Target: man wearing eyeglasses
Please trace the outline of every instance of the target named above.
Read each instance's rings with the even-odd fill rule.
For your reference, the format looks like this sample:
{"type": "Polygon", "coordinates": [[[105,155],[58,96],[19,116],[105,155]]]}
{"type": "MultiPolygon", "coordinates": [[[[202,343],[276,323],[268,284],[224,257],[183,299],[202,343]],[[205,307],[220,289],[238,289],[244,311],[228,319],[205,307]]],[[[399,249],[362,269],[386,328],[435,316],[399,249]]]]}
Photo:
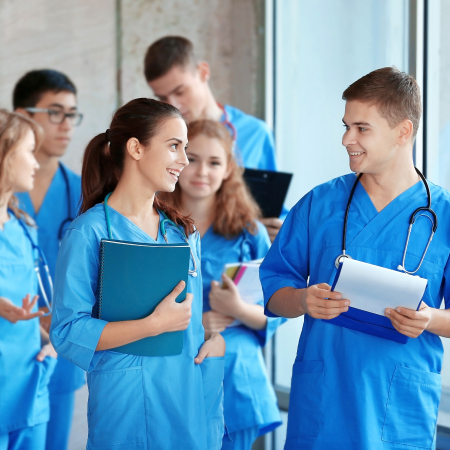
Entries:
{"type": "MultiPolygon", "coordinates": [[[[74,130],[82,122],[82,115],[78,111],[75,85],[66,75],[54,70],[35,70],[25,74],[16,84],[13,94],[13,106],[15,111],[33,119],[44,129],[44,140],[35,155],[40,167],[35,176],[34,189],[29,193],[17,194],[22,208],[34,219],[38,228],[39,245],[46,256],[52,278],[54,276],[59,243],[68,225],[77,216],[81,194],[81,178],[62,164],[59,159],[64,155],[71,140],[74,130]]],[[[58,362],[49,384],[50,408],[50,418],[47,428],[46,450],[63,450],[67,449],[74,407],[75,391],[85,383],[84,372],[64,358],[58,358],[58,362]]],[[[40,321],[45,329],[50,330],[50,315],[40,321]]]]}

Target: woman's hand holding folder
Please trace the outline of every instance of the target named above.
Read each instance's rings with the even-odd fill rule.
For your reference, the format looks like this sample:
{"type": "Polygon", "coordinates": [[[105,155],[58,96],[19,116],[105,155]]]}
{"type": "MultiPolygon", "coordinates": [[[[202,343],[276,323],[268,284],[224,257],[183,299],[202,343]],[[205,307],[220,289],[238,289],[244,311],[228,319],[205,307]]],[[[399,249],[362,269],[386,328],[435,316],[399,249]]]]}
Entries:
{"type": "Polygon", "coordinates": [[[105,326],[98,342],[96,349],[97,351],[106,350],[128,344],[147,337],[158,335],[165,332],[181,331],[187,329],[191,318],[191,310],[193,298],[192,294],[188,293],[185,300],[179,304],[175,301],[177,297],[183,290],[186,284],[182,280],[173,290],[172,292],[163,299],[155,309],[153,313],[143,319],[126,321],[110,322],[105,326]]]}

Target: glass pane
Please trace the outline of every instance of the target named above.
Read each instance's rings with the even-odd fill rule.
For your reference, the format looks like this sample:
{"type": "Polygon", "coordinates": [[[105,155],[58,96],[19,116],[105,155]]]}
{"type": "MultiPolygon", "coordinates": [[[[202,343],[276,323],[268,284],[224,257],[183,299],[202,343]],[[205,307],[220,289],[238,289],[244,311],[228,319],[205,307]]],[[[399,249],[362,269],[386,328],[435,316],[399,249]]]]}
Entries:
{"type": "MultiPolygon", "coordinates": [[[[305,0],[276,0],[276,26],[275,47],[276,51],[275,86],[275,131],[281,171],[295,172],[287,202],[290,208],[314,186],[349,172],[347,153],[341,142],[343,132],[342,119],[344,112],[342,93],[354,80],[377,68],[394,65],[403,70],[408,70],[408,0],[370,0],[362,1],[358,0],[317,0],[313,2],[305,0]]],[[[289,386],[302,319],[288,323],[280,328],[275,340],[275,381],[278,385],[289,386]]]]}
{"type": "MultiPolygon", "coordinates": [[[[429,7],[428,64],[427,68],[428,72],[427,133],[427,178],[436,184],[450,191],[450,26],[450,0],[439,0],[432,2],[428,2],[429,7]]],[[[443,338],[444,354],[444,361],[442,371],[442,377],[443,387],[438,422],[442,426],[450,427],[450,339],[443,338]]]]}

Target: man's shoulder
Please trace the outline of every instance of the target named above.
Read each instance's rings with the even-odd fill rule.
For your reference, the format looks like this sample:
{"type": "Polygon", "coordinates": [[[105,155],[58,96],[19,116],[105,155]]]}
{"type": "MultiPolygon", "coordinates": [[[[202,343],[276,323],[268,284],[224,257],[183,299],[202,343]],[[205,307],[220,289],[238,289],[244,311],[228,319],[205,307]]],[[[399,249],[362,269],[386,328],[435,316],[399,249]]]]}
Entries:
{"type": "Polygon", "coordinates": [[[270,130],[267,124],[262,120],[256,117],[246,113],[239,109],[235,107],[229,105],[225,105],[225,109],[228,114],[230,122],[231,122],[238,128],[242,126],[248,129],[251,128],[255,130],[263,130],[268,133],[270,133],[270,130]]]}
{"type": "Polygon", "coordinates": [[[69,182],[78,183],[82,182],[81,181],[81,176],[68,167],[67,165],[61,162],[60,161],[60,166],[62,171],[64,171],[68,178],[69,182]]]}

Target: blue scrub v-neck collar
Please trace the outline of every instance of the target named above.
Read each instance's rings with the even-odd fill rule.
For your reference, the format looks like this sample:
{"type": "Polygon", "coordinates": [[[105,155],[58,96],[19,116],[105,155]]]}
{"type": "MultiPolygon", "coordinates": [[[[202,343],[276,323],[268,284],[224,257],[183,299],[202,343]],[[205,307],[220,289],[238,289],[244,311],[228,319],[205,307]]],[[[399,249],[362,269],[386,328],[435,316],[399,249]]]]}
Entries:
{"type": "MultiPolygon", "coordinates": [[[[58,167],[46,192],[43,200],[38,211],[36,212],[29,192],[26,192],[26,197],[29,202],[31,206],[30,211],[34,211],[32,216],[37,223],[40,213],[48,206],[46,204],[52,196],[52,190],[56,189],[56,188],[60,181],[60,177],[62,179],[61,166],[59,163],[58,167]]],[[[64,187],[65,191],[67,188],[65,185],[64,187]]]]}
{"type": "Polygon", "coordinates": [[[348,246],[359,246],[364,244],[375,234],[385,226],[388,222],[392,220],[413,202],[425,194],[423,204],[426,205],[426,192],[422,182],[419,181],[398,196],[379,212],[378,212],[363,185],[359,182],[355,192],[354,199],[351,205],[355,205],[352,213],[352,207],[350,207],[349,217],[355,213],[355,211],[361,215],[367,216],[368,221],[358,234],[352,240],[348,242],[348,246]]]}
{"type": "MultiPolygon", "coordinates": [[[[165,241],[161,233],[160,224],[163,217],[160,211],[158,209],[159,218],[157,239],[156,240],[141,229],[133,222],[125,216],[116,210],[112,207],[108,205],[111,218],[119,218],[127,223],[127,226],[133,230],[139,237],[145,241],[149,241],[153,243],[160,243],[165,241]]],[[[120,223],[117,220],[115,225],[123,228],[120,223]]],[[[113,240],[114,238],[114,229],[112,229],[113,240]]],[[[102,202],[101,207],[104,211],[104,206],[102,202]]]]}

